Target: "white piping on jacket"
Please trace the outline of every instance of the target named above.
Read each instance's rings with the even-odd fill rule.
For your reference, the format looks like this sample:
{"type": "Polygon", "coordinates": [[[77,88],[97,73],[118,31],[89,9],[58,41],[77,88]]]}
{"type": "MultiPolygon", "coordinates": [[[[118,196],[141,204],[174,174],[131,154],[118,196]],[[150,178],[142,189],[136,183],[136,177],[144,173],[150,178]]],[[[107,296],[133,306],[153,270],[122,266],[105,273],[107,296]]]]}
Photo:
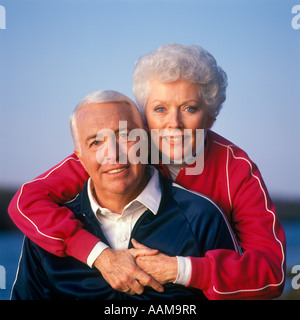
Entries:
{"type": "Polygon", "coordinates": [[[215,206],[222,216],[225,222],[231,236],[235,249],[235,251],[239,253],[239,254],[243,254],[242,253],[240,249],[234,233],[226,216],[219,206],[211,199],[208,197],[198,192],[187,189],[182,186],[177,184],[178,183],[173,182],[172,185],[172,186],[180,188],[186,191],[201,197],[207,200],[215,206]]]}
{"type": "Polygon", "coordinates": [[[44,180],[56,170],[58,169],[68,161],[70,160],[79,161],[81,161],[80,160],[73,157],[67,157],[63,162],[52,169],[48,174],[43,177],[35,179],[31,181],[27,182],[22,185],[20,193],[17,200],[17,208],[21,215],[29,221],[35,228],[38,233],[45,237],[55,240],[64,242],[64,239],[59,238],[48,235],[39,230],[38,226],[28,217],[24,214],[20,208],[20,199],[22,195],[24,186],[25,186],[36,181],[44,180]]]}
{"type": "Polygon", "coordinates": [[[277,238],[275,231],[276,216],[274,212],[268,208],[267,203],[267,199],[265,191],[260,180],[258,176],[256,176],[253,172],[253,168],[251,162],[247,159],[243,157],[239,157],[235,156],[234,152],[231,146],[235,146],[233,145],[225,145],[220,143],[216,141],[212,141],[215,143],[227,148],[227,155],[226,170],[229,198],[231,204],[231,199],[229,183],[229,172],[228,167],[229,149],[231,152],[233,157],[238,160],[242,160],[246,161],[249,165],[251,173],[251,174],[258,182],[261,190],[264,196],[265,203],[265,207],[266,211],[272,214],[273,218],[273,228],[272,226],[273,235],[275,239],[279,244],[281,249],[282,255],[281,270],[282,274],[282,278],[280,282],[275,284],[269,284],[263,287],[255,289],[241,289],[239,290],[226,292],[217,290],[213,285],[213,289],[216,293],[224,295],[228,294],[234,294],[244,292],[248,292],[261,291],[269,287],[279,286],[283,283],[284,279],[284,266],[285,256],[282,242],[277,238]]]}

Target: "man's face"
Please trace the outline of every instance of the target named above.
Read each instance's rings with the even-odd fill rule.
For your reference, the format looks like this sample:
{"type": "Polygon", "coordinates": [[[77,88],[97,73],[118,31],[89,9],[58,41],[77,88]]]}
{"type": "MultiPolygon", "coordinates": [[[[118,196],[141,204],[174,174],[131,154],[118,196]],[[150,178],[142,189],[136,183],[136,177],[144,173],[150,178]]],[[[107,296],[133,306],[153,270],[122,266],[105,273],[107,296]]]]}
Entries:
{"type": "Polygon", "coordinates": [[[127,158],[129,148],[137,142],[127,140],[128,133],[133,129],[139,128],[143,128],[143,121],[138,111],[134,109],[126,103],[112,103],[106,103],[88,104],[78,111],[76,118],[76,122],[78,141],[81,151],[75,149],[75,152],[93,181],[94,187],[99,200],[99,196],[109,196],[113,194],[120,194],[135,198],[141,191],[141,186],[145,180],[145,165],[140,163],[134,164],[130,164],[128,160],[126,164],[120,164],[119,161],[120,156],[119,151],[119,146],[127,158]],[[102,164],[99,160],[99,151],[103,144],[110,142],[107,136],[103,141],[99,141],[99,135],[97,136],[99,130],[114,132],[116,144],[116,156],[114,164],[106,163],[102,164]],[[119,121],[127,121],[127,128],[123,129],[119,127],[119,121]]]}

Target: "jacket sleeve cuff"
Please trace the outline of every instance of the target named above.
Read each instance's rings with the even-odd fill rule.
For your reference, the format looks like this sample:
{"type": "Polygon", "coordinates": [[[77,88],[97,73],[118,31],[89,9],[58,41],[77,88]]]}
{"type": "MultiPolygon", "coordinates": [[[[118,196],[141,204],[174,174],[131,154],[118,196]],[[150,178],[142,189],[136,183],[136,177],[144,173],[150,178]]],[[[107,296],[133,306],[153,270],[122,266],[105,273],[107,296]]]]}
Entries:
{"type": "Polygon", "coordinates": [[[188,284],[190,280],[191,276],[191,262],[189,258],[187,257],[177,256],[177,268],[178,272],[177,273],[177,277],[174,283],[177,284],[184,285],[184,286],[188,284]]]}
{"type": "Polygon", "coordinates": [[[87,260],[87,265],[91,268],[92,268],[95,261],[102,252],[104,250],[110,247],[100,241],[94,246],[94,247],[89,254],[87,260]]]}
{"type": "Polygon", "coordinates": [[[84,229],[80,229],[76,230],[76,231],[72,236],[67,238],[65,241],[65,251],[67,255],[72,256],[77,259],[86,264],[88,256],[99,240],[98,238],[90,233],[84,229]]]}
{"type": "Polygon", "coordinates": [[[211,281],[211,269],[209,259],[205,258],[206,257],[202,258],[188,257],[191,261],[192,268],[190,281],[187,285],[187,287],[192,287],[203,290],[209,288],[211,281]]]}

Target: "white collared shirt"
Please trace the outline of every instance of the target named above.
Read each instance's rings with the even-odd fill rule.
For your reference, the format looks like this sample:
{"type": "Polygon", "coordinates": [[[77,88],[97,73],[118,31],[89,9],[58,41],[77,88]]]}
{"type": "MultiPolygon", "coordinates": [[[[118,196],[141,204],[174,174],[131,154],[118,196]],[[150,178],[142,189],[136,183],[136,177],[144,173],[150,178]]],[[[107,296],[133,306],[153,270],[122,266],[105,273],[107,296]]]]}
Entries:
{"type": "MultiPolygon", "coordinates": [[[[109,209],[101,207],[94,198],[91,191],[91,182],[89,178],[88,183],[88,195],[91,207],[95,215],[101,226],[102,231],[109,243],[111,248],[117,250],[124,250],[128,249],[130,237],[135,224],[144,212],[149,209],[155,216],[157,214],[162,195],[161,190],[158,171],[153,166],[147,166],[147,173],[150,179],[147,185],[138,197],[125,206],[121,214],[111,212],[109,209]]],[[[175,283],[185,285],[188,283],[191,275],[191,263],[189,258],[183,257],[177,257],[178,265],[178,274],[175,283]]],[[[87,263],[91,268],[94,262],[104,249],[109,247],[100,240],[91,251],[87,259],[87,263]]]]}

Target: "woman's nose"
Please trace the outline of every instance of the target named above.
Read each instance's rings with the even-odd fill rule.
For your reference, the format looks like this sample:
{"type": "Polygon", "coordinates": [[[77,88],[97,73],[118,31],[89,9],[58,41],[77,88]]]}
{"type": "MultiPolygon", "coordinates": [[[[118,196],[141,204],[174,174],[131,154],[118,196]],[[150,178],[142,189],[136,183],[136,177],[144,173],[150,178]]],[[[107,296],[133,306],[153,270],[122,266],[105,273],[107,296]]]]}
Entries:
{"type": "Polygon", "coordinates": [[[181,116],[181,114],[179,110],[175,110],[171,112],[170,113],[168,119],[168,127],[171,128],[182,128],[183,126],[181,116]]]}

